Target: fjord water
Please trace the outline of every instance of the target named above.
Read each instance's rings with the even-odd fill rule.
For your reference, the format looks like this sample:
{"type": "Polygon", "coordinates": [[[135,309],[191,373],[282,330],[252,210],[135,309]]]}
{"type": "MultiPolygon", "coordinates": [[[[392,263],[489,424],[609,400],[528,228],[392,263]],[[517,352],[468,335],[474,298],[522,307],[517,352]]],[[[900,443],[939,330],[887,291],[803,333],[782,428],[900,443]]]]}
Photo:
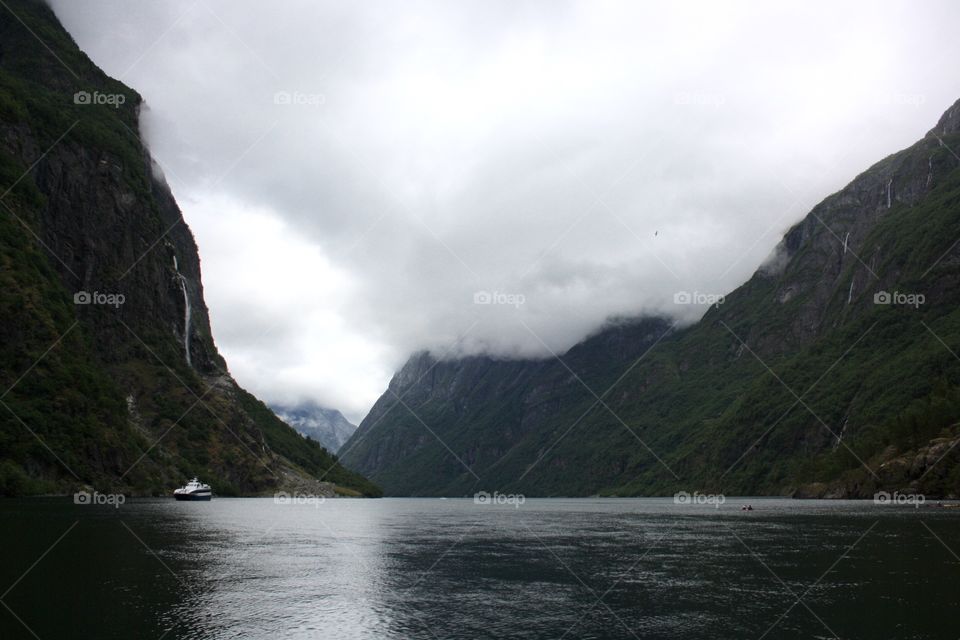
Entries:
{"type": "Polygon", "coordinates": [[[729,500],[720,507],[674,504],[673,499],[528,499],[521,505],[476,504],[470,499],[332,500],[281,505],[269,499],[216,499],[208,503],[133,499],[118,507],[74,504],[62,499],[0,501],[2,556],[0,638],[53,638],[689,638],[956,638],[960,603],[960,510],[831,501],[750,500],[756,510],[741,512],[742,501],[729,500]]]}

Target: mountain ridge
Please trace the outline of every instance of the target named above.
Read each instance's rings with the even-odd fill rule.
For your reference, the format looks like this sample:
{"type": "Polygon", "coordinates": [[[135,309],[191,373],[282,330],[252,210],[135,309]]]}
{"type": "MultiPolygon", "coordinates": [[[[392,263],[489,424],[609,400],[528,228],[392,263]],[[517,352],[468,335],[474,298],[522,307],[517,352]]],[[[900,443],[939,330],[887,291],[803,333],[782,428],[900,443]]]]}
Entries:
{"type": "Polygon", "coordinates": [[[379,495],[379,490],[364,478],[343,468],[330,452],[298,435],[232,379],[213,341],[203,291],[197,246],[173,197],[137,133],[142,98],[133,90],[102,73],[76,45],[47,5],[36,0],[10,0],[0,15],[0,221],[0,285],[0,322],[5,336],[0,353],[0,495],[72,492],[82,486],[134,494],[163,494],[195,474],[205,478],[220,495],[262,494],[282,488],[316,492],[379,495]]]}
{"type": "Polygon", "coordinates": [[[356,430],[357,426],[348,421],[339,410],[321,406],[313,402],[306,402],[292,405],[282,404],[271,404],[270,408],[277,416],[292,427],[304,437],[308,437],[318,442],[327,449],[335,454],[356,430]]]}
{"type": "Polygon", "coordinates": [[[960,158],[952,150],[960,147],[960,104],[958,100],[920,141],[879,161],[816,206],[784,234],[771,263],[764,265],[692,326],[663,332],[654,349],[643,351],[652,336],[625,335],[623,341],[646,354],[639,362],[588,346],[608,329],[578,344],[554,362],[520,361],[495,366],[495,360],[426,361],[416,354],[395,377],[341,453],[346,464],[380,481],[390,495],[463,495],[478,490],[522,491],[530,495],[659,495],[700,487],[736,493],[869,496],[880,487],[925,489],[932,495],[960,494],[954,449],[928,468],[907,469],[893,460],[923,458],[924,451],[955,440],[960,411],[955,384],[958,362],[945,347],[960,335],[960,319],[955,314],[959,259],[955,239],[960,236],[960,158]],[[873,303],[881,292],[925,295],[925,303],[915,308],[873,303]],[[472,407],[489,405],[493,398],[475,391],[486,383],[508,400],[509,409],[484,413],[472,407]],[[872,350],[902,364],[903,371],[865,351],[872,350]],[[457,392],[457,379],[470,379],[472,392],[457,392]],[[520,382],[497,388],[490,378],[511,378],[520,382]],[[437,468],[435,485],[428,470],[437,468]]]}

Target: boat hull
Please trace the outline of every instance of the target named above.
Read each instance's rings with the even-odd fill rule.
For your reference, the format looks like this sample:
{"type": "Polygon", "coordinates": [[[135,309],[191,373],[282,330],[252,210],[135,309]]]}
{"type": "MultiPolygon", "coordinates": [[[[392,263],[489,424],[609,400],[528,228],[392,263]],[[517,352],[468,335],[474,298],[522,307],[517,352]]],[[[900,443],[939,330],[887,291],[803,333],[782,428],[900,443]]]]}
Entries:
{"type": "Polygon", "coordinates": [[[175,493],[174,496],[176,500],[181,501],[211,501],[211,495],[208,491],[208,493],[203,493],[181,494],[175,493]]]}

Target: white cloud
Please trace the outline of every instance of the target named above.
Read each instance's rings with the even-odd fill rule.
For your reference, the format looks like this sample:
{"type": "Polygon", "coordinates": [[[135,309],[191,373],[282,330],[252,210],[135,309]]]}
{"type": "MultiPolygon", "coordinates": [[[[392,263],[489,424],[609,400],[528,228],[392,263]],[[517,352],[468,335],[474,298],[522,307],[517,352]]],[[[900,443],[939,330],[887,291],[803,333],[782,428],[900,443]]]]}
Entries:
{"type": "Polygon", "coordinates": [[[335,406],[354,419],[361,417],[378,396],[378,390],[355,387],[357,379],[387,380],[391,372],[384,362],[390,348],[350,330],[351,306],[357,303],[357,284],[349,273],[331,263],[314,244],[306,241],[271,210],[258,210],[220,194],[202,198],[190,207],[196,217],[192,227],[199,245],[208,248],[203,255],[204,280],[209,283],[204,294],[210,311],[213,332],[234,376],[243,384],[255,388],[272,402],[291,404],[313,399],[326,406],[335,406]]]}
{"type": "Polygon", "coordinates": [[[198,237],[215,336],[239,381],[271,402],[309,396],[359,418],[409,352],[422,348],[445,349],[465,333],[463,349],[538,356],[565,349],[612,315],[667,312],[693,319],[702,309],[671,304],[676,290],[727,292],[748,277],[788,228],[817,201],[875,161],[921,136],[960,92],[954,68],[960,45],[952,31],[960,8],[949,2],[930,2],[920,12],[912,2],[802,3],[438,2],[396,3],[287,2],[268,11],[250,0],[149,5],[110,0],[52,0],[66,26],[96,62],[144,94],[146,135],[198,237]],[[523,306],[473,304],[478,290],[523,294],[523,306]],[[275,104],[277,91],[301,94],[297,104],[275,104]]]}

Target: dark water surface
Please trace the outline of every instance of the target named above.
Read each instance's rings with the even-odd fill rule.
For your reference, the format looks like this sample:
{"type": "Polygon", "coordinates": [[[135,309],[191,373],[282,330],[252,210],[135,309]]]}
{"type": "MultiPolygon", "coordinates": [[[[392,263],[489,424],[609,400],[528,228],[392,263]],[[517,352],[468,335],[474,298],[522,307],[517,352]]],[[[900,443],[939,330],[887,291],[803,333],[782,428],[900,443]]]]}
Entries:
{"type": "Polygon", "coordinates": [[[743,513],[734,499],[717,509],[704,505],[675,505],[672,499],[529,499],[519,507],[450,499],[328,500],[320,504],[276,504],[273,499],[216,499],[208,503],[179,503],[172,500],[130,500],[119,508],[74,504],[68,499],[0,501],[0,638],[464,638],[642,638],[646,639],[733,638],[960,638],[960,509],[879,505],[868,502],[750,500],[757,510],[743,513]]]}

